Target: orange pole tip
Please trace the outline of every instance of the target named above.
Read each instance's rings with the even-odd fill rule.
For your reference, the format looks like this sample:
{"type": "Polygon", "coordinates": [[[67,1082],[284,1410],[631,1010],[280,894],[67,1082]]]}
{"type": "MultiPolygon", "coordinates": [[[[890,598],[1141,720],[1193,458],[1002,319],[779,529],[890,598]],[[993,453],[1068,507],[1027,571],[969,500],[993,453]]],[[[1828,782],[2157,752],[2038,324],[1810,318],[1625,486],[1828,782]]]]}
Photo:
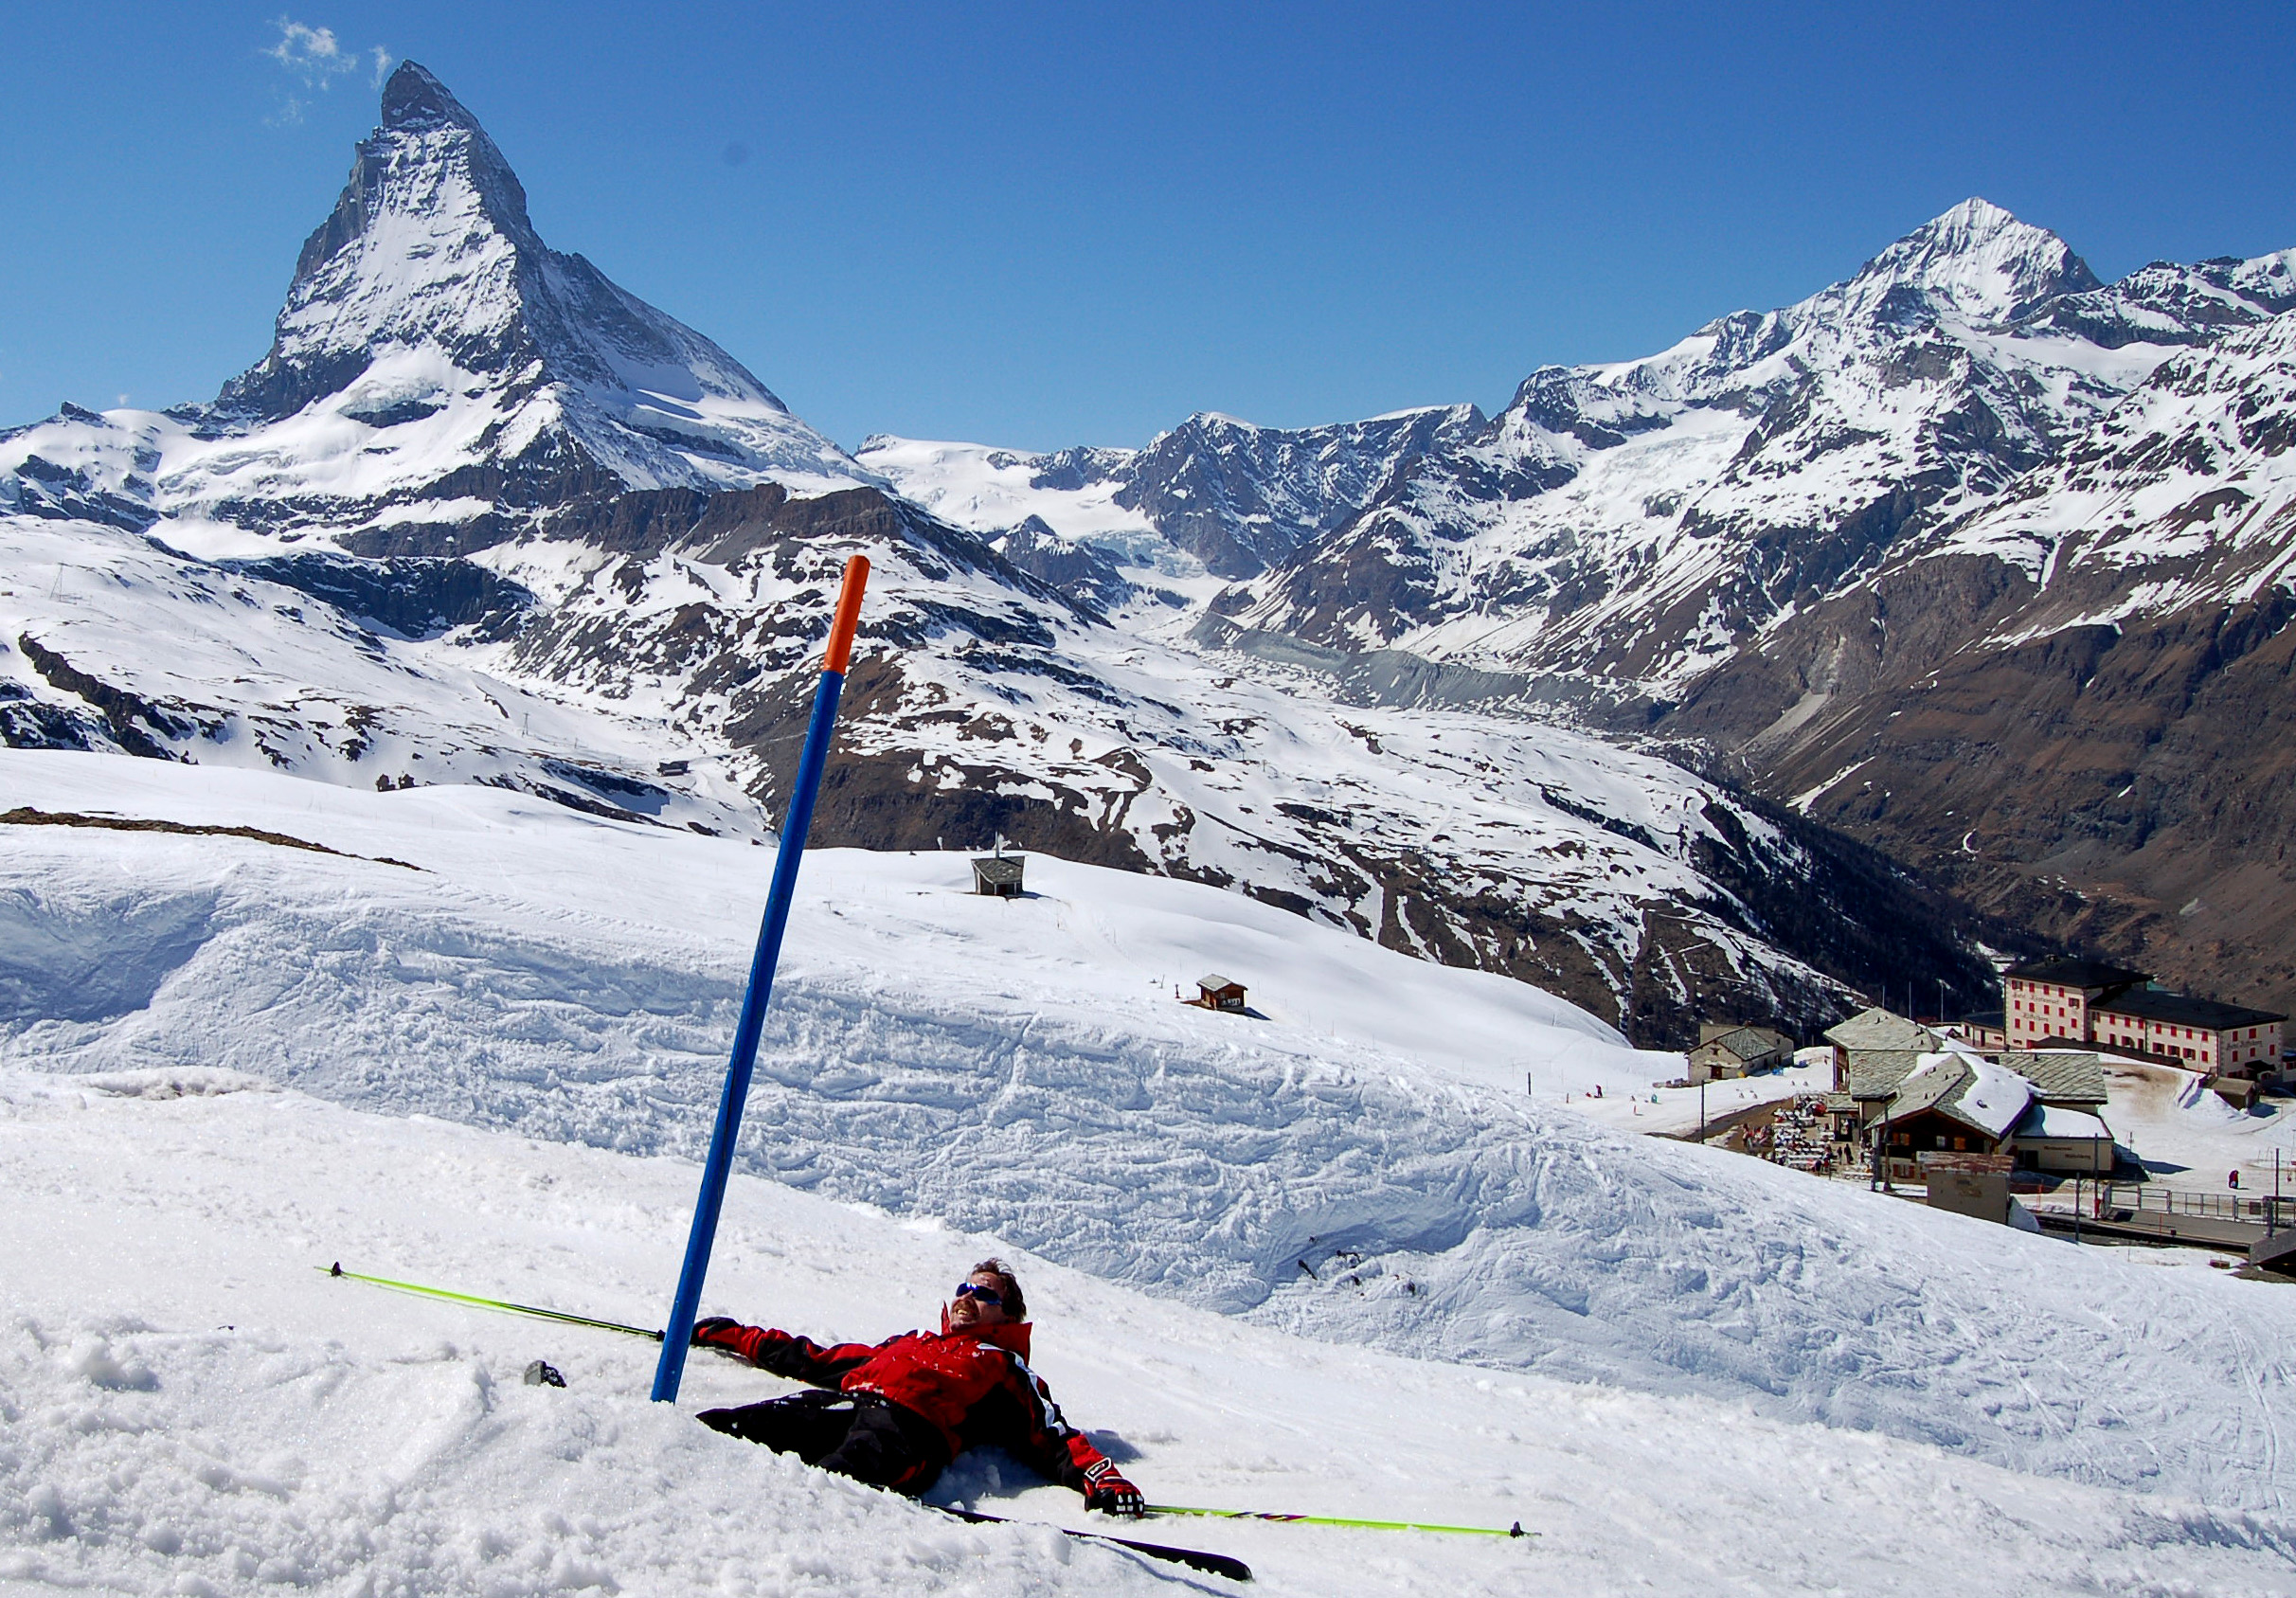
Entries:
{"type": "Polygon", "coordinates": [[[844,570],[842,584],[823,664],[823,671],[843,675],[847,670],[857,627],[859,612],[870,567],[867,557],[856,554],[849,559],[844,570]]]}

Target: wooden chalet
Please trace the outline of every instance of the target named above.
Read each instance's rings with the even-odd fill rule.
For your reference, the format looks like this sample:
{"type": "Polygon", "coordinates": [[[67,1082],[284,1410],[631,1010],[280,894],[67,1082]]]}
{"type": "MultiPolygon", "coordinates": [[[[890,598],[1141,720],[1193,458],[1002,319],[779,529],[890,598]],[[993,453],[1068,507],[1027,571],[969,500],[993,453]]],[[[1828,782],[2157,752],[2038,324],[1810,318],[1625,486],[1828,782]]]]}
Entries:
{"type": "Polygon", "coordinates": [[[1976,1164],[2062,1174],[2109,1174],[2117,1158],[2115,1140],[2099,1114],[2108,1098],[2101,1068],[2094,1052],[2069,1050],[2007,1051],[1991,1060],[1966,1049],[1864,1060],[1865,1072],[1849,1087],[1863,1137],[1879,1128],[1884,1175],[1892,1180],[1920,1181],[1931,1168],[1976,1164]]]}
{"type": "Polygon", "coordinates": [[[1200,1008],[1242,1014],[1247,1011],[1245,985],[1217,974],[1209,974],[1198,979],[1198,997],[1186,1002],[1200,1008]]]}
{"type": "Polygon", "coordinates": [[[1901,1056],[1937,1050],[1945,1041],[1933,1030],[1881,1007],[1872,1007],[1836,1025],[1821,1035],[1834,1050],[1835,1090],[1856,1092],[1853,1078],[1871,1072],[1860,1070],[1860,1059],[1869,1055],[1901,1056]]]}

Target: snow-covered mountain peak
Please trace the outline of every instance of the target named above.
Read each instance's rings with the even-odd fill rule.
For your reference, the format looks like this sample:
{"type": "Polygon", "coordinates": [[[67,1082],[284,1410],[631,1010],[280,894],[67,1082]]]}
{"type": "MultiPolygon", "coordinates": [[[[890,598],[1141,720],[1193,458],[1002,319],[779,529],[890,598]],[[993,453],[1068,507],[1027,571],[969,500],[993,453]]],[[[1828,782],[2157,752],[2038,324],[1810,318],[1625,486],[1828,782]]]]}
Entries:
{"type": "MultiPolygon", "coordinates": [[[[345,389],[386,347],[437,349],[465,372],[497,372],[524,365],[532,352],[525,313],[527,280],[547,253],[529,223],[524,189],[485,131],[437,80],[414,63],[405,63],[385,87],[383,126],[360,144],[349,178],[330,216],[305,242],[267,358],[224,387],[220,407],[275,421],[345,389]]],[[[403,396],[401,408],[432,397],[443,387],[434,384],[432,393],[403,396]]]]}
{"type": "Polygon", "coordinates": [[[2049,230],[2021,222],[2009,211],[1974,196],[1895,242],[1864,265],[1842,292],[1852,307],[1880,311],[1906,289],[1919,292],[1933,304],[1977,322],[2011,321],[2058,295],[2096,290],[2101,282],[2063,240],[2049,230]]]}
{"type": "Polygon", "coordinates": [[[448,126],[458,126],[485,137],[475,118],[433,74],[414,62],[402,62],[384,86],[381,104],[382,126],[386,132],[426,132],[448,126]]]}
{"type": "Polygon", "coordinates": [[[335,206],[304,244],[266,357],[223,388],[215,405],[177,411],[185,431],[146,472],[151,510],[276,531],[310,528],[353,531],[512,512],[507,528],[603,489],[746,488],[773,480],[805,493],[884,482],[803,422],[724,349],[617,286],[583,257],[552,251],[532,228],[521,182],[472,113],[420,64],[404,63],[383,90],[381,124],[361,143],[335,206]]]}

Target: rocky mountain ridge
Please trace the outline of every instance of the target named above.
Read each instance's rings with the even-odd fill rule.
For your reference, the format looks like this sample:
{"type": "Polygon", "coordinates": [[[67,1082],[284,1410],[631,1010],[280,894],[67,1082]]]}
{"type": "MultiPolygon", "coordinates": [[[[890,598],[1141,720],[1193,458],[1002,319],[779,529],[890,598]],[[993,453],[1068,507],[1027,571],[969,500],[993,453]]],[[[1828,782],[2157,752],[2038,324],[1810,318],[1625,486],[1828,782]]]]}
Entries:
{"type": "Polygon", "coordinates": [[[1393,647],[1491,668],[1589,673],[1664,700],[1796,609],[1877,566],[1894,548],[2000,495],[2023,475],[2054,460],[2160,363],[2204,330],[2261,320],[2271,301],[2230,293],[2205,302],[2212,323],[2169,316],[2179,302],[2148,281],[2116,296],[2054,236],[1973,200],[1897,242],[1850,280],[1777,313],[1732,314],[1647,361],[1535,372],[1470,450],[1427,458],[1406,485],[1267,577],[1224,595],[1219,608],[1240,625],[1343,648],[1393,647]],[[2068,329],[2106,321],[2146,334],[2104,345],[2068,329]]]}
{"type": "Polygon", "coordinates": [[[1256,429],[1226,418],[1193,418],[1141,452],[1082,450],[1039,457],[942,444],[931,467],[903,456],[907,440],[875,440],[862,452],[910,494],[958,523],[996,535],[1033,514],[1047,533],[1136,560],[1146,533],[1219,571],[1204,553],[1250,542],[1270,568],[1221,593],[1214,609],[1237,629],[1343,651],[1395,649],[1498,673],[1578,674],[1662,699],[1803,603],[1880,565],[1892,549],[2005,494],[2023,475],[2056,459],[2164,359],[2296,306],[2295,252],[2180,266],[2159,262],[2105,286],[2060,238],[1974,199],[1893,243],[1845,281],[1775,313],[1733,313],[1648,360],[1534,371],[1495,419],[1458,406],[1382,453],[1362,448],[1362,423],[1306,430],[1256,429]],[[996,485],[953,466],[960,453],[1026,470],[1025,482],[996,485]],[[1318,480],[1279,479],[1263,463],[1313,454],[1325,464],[1318,480]],[[1065,496],[1089,484],[1115,485],[1095,513],[1065,496]],[[1151,485],[1209,482],[1217,488],[1157,498],[1151,485]],[[1119,528],[1105,518],[1111,506],[1139,512],[1119,528]]]}
{"type": "Polygon", "coordinates": [[[1666,728],[1732,751],[1763,786],[1905,858],[1922,859],[1976,902],[2071,944],[2106,950],[2190,987],[2285,1005],[2296,999],[2296,874],[2288,865],[2296,632],[2296,315],[2283,314],[2179,351],[2063,454],[1988,505],[1914,543],[1871,578],[1801,615],[1693,689],[1666,728]]]}
{"type": "Polygon", "coordinates": [[[0,438],[0,530],[16,580],[0,592],[0,735],[12,743],[272,767],[383,789],[467,781],[516,787],[604,818],[759,835],[787,793],[837,570],[857,552],[875,567],[817,843],[976,848],[993,839],[1227,886],[1432,959],[1504,971],[1566,994],[1659,1043],[1717,1010],[1812,1028],[1906,969],[1975,987],[1984,973],[1919,883],[1792,814],[1744,800],[1665,762],[1516,720],[1345,706],[1304,683],[1237,672],[1170,632],[1223,563],[1281,557],[1359,497],[1384,495],[1412,462],[1484,426],[1471,407],[1410,413],[1283,440],[1208,416],[1136,456],[973,463],[1099,509],[1131,572],[1168,575],[1179,613],[1127,578],[1113,587],[1041,575],[1065,541],[1047,523],[983,533],[884,488],[883,448],[844,458],[713,345],[533,237],[515,177],[475,120],[427,72],[403,64],[333,213],[306,245],[271,352],[206,407],[65,414],[0,438]],[[1212,505],[1193,533],[1160,534],[1148,512],[1180,518],[1212,505]]]}
{"type": "MultiPolygon", "coordinates": [[[[1890,246],[1851,278],[1780,312],[1727,315],[1647,360],[1536,370],[1483,429],[1424,449],[1266,570],[1211,594],[1195,637],[1244,656],[1307,668],[1373,702],[1465,701],[1639,737],[1821,817],[2054,939],[2259,1001],[2296,1007],[2291,882],[2280,872],[2279,640],[2295,579],[2282,476],[2296,408],[2281,352],[2296,322],[2296,252],[2147,266],[2106,285],[2055,236],[1972,200],[1890,246]],[[2072,767],[2027,764],[2046,745],[2072,767]]],[[[1050,493],[1031,512],[1077,548],[1138,548],[1151,527],[1107,542],[1050,493]]]]}

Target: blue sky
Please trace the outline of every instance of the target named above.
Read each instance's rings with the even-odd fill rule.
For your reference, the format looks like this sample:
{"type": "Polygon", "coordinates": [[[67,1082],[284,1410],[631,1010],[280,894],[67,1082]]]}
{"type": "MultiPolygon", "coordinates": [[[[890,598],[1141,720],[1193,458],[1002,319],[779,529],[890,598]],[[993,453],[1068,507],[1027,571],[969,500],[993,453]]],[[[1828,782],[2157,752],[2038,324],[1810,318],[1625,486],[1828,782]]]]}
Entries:
{"type": "Polygon", "coordinates": [[[374,52],[428,65],[479,116],[522,177],[542,235],[727,347],[799,413],[849,446],[874,430],[1035,447],[1139,442],[1198,408],[1294,426],[1467,399],[1494,408],[1535,365],[1646,354],[1722,312],[1799,299],[1961,198],[1979,193],[2064,235],[2108,279],[2152,259],[2256,254],[2296,243],[2296,6],[1370,6],[1366,5],[490,7],[467,4],[129,5],[13,8],[0,158],[0,426],[49,415],[63,400],[100,406],[204,399],[262,352],[301,239],[326,216],[376,108],[374,52]]]}

